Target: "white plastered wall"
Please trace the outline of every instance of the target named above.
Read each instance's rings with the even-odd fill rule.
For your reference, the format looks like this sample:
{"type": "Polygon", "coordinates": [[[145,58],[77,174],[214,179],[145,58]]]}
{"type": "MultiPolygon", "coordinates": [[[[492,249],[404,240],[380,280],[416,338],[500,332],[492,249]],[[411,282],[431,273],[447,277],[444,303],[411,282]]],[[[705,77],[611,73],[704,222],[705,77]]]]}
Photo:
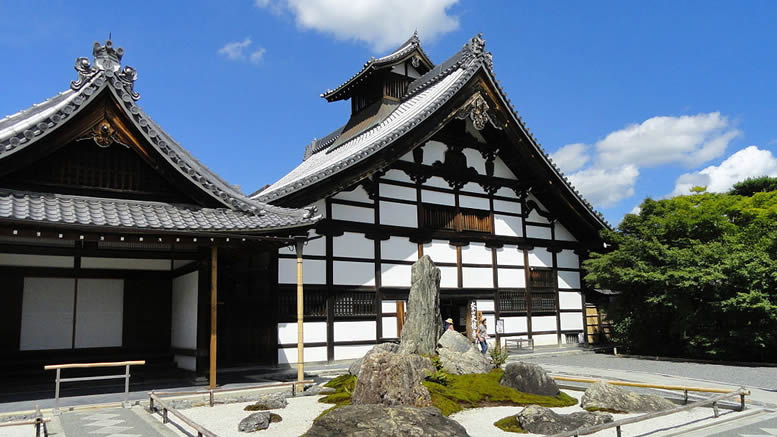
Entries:
{"type": "Polygon", "coordinates": [[[75,280],[71,278],[29,278],[24,278],[20,344],[20,350],[68,349],[72,347],[72,326],[74,314],[73,304],[75,292],[75,280]]]}
{"type": "MultiPolygon", "coordinates": [[[[171,346],[175,348],[197,350],[197,312],[199,272],[195,271],[174,278],[172,282],[172,304],[171,327],[171,346]]],[[[176,354],[174,357],[177,367],[192,371],[196,371],[196,361],[195,357],[176,354]]]]}
{"type": "Polygon", "coordinates": [[[375,264],[370,262],[333,261],[333,284],[338,285],[375,286],[375,264]]]}
{"type": "Polygon", "coordinates": [[[353,206],[351,205],[333,204],[331,205],[332,213],[332,218],[338,220],[366,223],[374,223],[374,213],[373,208],[353,206]]]}
{"type": "Polygon", "coordinates": [[[417,207],[414,205],[405,204],[394,202],[380,201],[380,220],[381,224],[406,227],[417,228],[418,224],[417,219],[417,207]]]}
{"type": "Polygon", "coordinates": [[[103,347],[118,347],[122,345],[123,323],[124,279],[78,279],[75,330],[75,348],[103,347]]]}
{"type": "MultiPolygon", "coordinates": [[[[326,261],[322,260],[303,259],[303,284],[326,284],[326,261]]],[[[278,280],[280,284],[296,284],[296,259],[292,258],[280,258],[278,261],[278,280]]]]}
{"type": "Polygon", "coordinates": [[[337,257],[348,257],[357,258],[374,259],[375,255],[374,246],[374,241],[366,238],[364,234],[356,233],[346,232],[341,236],[333,237],[333,255],[337,257]]]}

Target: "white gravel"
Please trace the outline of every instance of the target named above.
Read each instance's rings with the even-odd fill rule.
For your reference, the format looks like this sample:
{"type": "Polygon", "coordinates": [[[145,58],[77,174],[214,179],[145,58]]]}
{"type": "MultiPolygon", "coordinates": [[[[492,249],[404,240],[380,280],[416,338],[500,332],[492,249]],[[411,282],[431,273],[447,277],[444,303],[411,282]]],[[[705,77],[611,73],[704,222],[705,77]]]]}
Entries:
{"type": "MultiPolygon", "coordinates": [[[[664,434],[677,432],[679,428],[684,426],[695,427],[710,424],[717,420],[721,420],[734,411],[720,409],[720,418],[715,419],[711,408],[698,408],[685,412],[681,412],[670,415],[623,426],[622,431],[622,437],[628,437],[647,436],[656,437],[664,434]]],[[[464,426],[471,437],[509,436],[513,437],[522,436],[542,436],[538,434],[519,434],[504,432],[492,424],[497,421],[507,416],[519,413],[523,407],[495,407],[468,409],[449,416],[464,426]]],[[[579,411],[584,411],[578,404],[574,406],[561,408],[554,408],[553,411],[560,414],[568,414],[579,411]]],[[[615,437],[617,431],[614,428],[587,435],[598,437],[615,437]]],[[[617,420],[625,418],[638,416],[641,414],[614,414],[612,419],[617,420]]],[[[583,393],[576,391],[564,391],[579,400],[583,393]]]]}
{"type": "MultiPolygon", "coordinates": [[[[712,424],[736,413],[729,410],[721,409],[721,418],[715,419],[711,408],[699,408],[692,410],[623,426],[622,437],[655,437],[676,432],[685,427],[695,427],[712,424]]],[[[287,437],[300,436],[312,426],[313,420],[323,411],[333,405],[318,402],[320,395],[288,399],[289,405],[283,409],[269,410],[284,418],[281,422],[271,424],[269,428],[256,434],[264,437],[278,436],[287,437]]],[[[242,410],[252,402],[239,403],[191,408],[180,411],[188,417],[221,437],[245,437],[246,434],[238,432],[237,427],[240,420],[252,413],[242,410]]],[[[519,413],[523,407],[507,406],[469,409],[449,416],[463,425],[471,437],[481,437],[504,436],[517,437],[517,434],[504,432],[494,426],[494,422],[507,416],[519,413]]],[[[184,437],[191,437],[197,434],[171,415],[171,422],[167,426],[178,435],[184,437]]],[[[553,409],[560,414],[567,414],[582,410],[579,405],[553,409]]],[[[616,437],[616,432],[614,428],[589,435],[596,437],[616,437]]],[[[583,395],[581,391],[564,391],[569,395],[578,399],[583,395]]],[[[638,414],[614,414],[614,420],[640,415],[638,414]]],[[[519,434],[526,437],[541,436],[538,434],[519,434]]],[[[160,420],[159,414],[153,416],[160,420]]]]}
{"type": "MultiPolygon", "coordinates": [[[[289,437],[300,436],[312,426],[313,420],[323,411],[334,405],[317,402],[320,396],[306,396],[295,398],[289,398],[287,407],[282,409],[266,410],[280,415],[283,421],[275,423],[271,423],[268,429],[254,433],[258,436],[267,437],[289,437]]],[[[213,407],[206,406],[180,410],[184,414],[192,420],[221,437],[244,437],[249,434],[238,432],[238,423],[253,412],[242,411],[244,407],[254,402],[245,402],[229,404],[217,405],[213,407]]],[[[183,424],[173,416],[170,416],[171,422],[166,425],[178,435],[189,437],[196,434],[187,425],[183,424]]],[[[161,417],[156,413],[155,417],[161,417]]]]}

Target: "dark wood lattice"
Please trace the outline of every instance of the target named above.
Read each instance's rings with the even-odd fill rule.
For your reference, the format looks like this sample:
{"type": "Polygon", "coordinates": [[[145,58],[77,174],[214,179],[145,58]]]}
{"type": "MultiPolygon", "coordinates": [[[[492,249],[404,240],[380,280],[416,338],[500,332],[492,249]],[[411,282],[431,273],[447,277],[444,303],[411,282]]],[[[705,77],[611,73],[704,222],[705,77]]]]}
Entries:
{"type": "Polygon", "coordinates": [[[525,291],[499,291],[499,308],[500,312],[527,312],[527,303],[525,293],[525,291]]]}
{"type": "Polygon", "coordinates": [[[337,293],[334,305],[334,317],[365,316],[373,316],[376,314],[375,299],[374,293],[362,292],[350,292],[346,293],[337,293]]]}
{"type": "Polygon", "coordinates": [[[532,309],[532,313],[545,312],[556,312],[556,292],[550,291],[542,290],[544,291],[532,291],[531,295],[532,309]]]}
{"type": "MultiPolygon", "coordinates": [[[[318,292],[314,292],[306,291],[304,295],[303,315],[307,317],[326,317],[327,310],[326,306],[327,302],[326,294],[318,292]]],[[[284,293],[279,295],[279,307],[281,318],[292,318],[296,317],[297,311],[297,299],[295,293],[284,293]]]]}
{"type": "Polygon", "coordinates": [[[462,208],[458,210],[454,207],[441,205],[423,204],[422,226],[431,229],[440,229],[458,231],[491,232],[493,225],[492,219],[490,213],[486,211],[462,208]]]}

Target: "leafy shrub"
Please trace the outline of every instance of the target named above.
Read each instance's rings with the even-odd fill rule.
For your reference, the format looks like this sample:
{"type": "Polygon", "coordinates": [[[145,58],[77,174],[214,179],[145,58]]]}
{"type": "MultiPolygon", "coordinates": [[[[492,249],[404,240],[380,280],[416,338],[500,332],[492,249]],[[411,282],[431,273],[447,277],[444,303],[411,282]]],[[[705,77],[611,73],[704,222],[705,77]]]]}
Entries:
{"type": "Polygon", "coordinates": [[[495,368],[500,368],[506,362],[508,357],[508,353],[506,349],[501,346],[501,342],[497,341],[494,347],[489,351],[492,362],[495,368]]]}

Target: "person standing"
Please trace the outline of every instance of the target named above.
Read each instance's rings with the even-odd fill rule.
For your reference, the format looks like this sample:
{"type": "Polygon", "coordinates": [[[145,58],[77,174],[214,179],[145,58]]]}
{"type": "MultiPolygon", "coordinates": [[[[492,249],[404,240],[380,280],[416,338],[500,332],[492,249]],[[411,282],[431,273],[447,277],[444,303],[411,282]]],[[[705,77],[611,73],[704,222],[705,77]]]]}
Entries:
{"type": "Polygon", "coordinates": [[[488,345],[487,340],[490,338],[487,332],[486,319],[482,317],[478,326],[476,335],[476,339],[479,344],[482,354],[486,353],[488,349],[488,345]]]}

